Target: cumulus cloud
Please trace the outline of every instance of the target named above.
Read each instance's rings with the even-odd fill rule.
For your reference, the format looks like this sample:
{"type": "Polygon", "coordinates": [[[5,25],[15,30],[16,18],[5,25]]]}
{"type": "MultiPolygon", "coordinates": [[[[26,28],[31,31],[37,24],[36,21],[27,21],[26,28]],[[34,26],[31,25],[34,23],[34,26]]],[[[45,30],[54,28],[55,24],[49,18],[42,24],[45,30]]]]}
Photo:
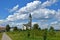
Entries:
{"type": "Polygon", "coordinates": [[[42,4],[42,8],[49,6],[50,6],[56,2],[58,1],[56,0],[48,0],[42,4]]]}
{"type": "MultiPolygon", "coordinates": [[[[19,18],[20,19],[28,18],[28,16],[27,16],[30,12],[32,15],[34,15],[35,19],[37,15],[37,18],[40,18],[40,17],[45,17],[45,18],[48,18],[51,17],[51,15],[54,16],[55,11],[54,10],[50,10],[45,8],[45,7],[44,8],[42,8],[45,5],[45,6],[47,6],[45,3],[45,2],[42,4],[41,1],[33,1],[33,2],[29,3],[27,5],[19,9],[19,10],[16,11],[16,13],[14,13],[14,15],[9,15],[7,19],[9,20],[11,18],[13,20],[13,19],[15,20],[15,19],[18,19],[19,18]],[[44,5],[43,5],[44,4],[44,5]],[[42,5],[43,5],[43,6],[42,5]],[[27,17],[26,16],[27,16],[27,17]]],[[[48,1],[48,3],[47,4],[51,2],[52,4],[55,3],[55,0],[54,1],[48,1]]],[[[49,4],[50,6],[51,4],[49,4]]]]}
{"type": "Polygon", "coordinates": [[[36,9],[33,13],[32,11],[32,14],[34,18],[51,18],[55,16],[55,10],[51,10],[44,8],[46,9],[41,9],[41,8],[37,10],[36,9]]]}
{"type": "Polygon", "coordinates": [[[25,14],[20,14],[20,15],[16,13],[17,14],[11,15],[9,15],[6,19],[10,21],[21,20],[27,19],[27,16],[29,15],[25,14]]]}
{"type": "Polygon", "coordinates": [[[19,6],[20,5],[17,5],[15,6],[11,9],[9,9],[9,12],[13,12],[17,10],[18,10],[19,6]]]}
{"type": "Polygon", "coordinates": [[[21,19],[25,19],[27,17],[25,16],[29,17],[27,16],[28,14],[29,13],[35,10],[41,3],[40,1],[35,1],[30,3],[29,3],[24,7],[21,8],[14,13],[14,15],[10,15],[6,18],[9,20],[13,20],[14,18],[14,20],[20,18],[21,19]]]}
{"type": "MultiPolygon", "coordinates": [[[[29,14],[31,13],[33,18],[35,18],[35,19],[41,19],[42,18],[44,22],[44,19],[55,18],[56,17],[56,18],[59,18],[59,15],[60,15],[59,13],[60,11],[57,12],[57,11],[54,10],[48,9],[46,7],[50,6],[55,3],[57,0],[47,0],[46,2],[41,3],[41,1],[34,1],[29,3],[27,3],[27,5],[19,9],[18,9],[19,5],[17,5],[10,10],[11,12],[16,11],[13,13],[13,15],[10,15],[5,19],[9,21],[15,21],[15,20],[25,20],[25,19],[28,19],[29,14]]],[[[44,24],[40,26],[44,26],[44,28],[47,28],[48,24],[44,24]],[[46,26],[46,27],[45,27],[46,26]]],[[[17,25],[19,25],[20,26],[20,24],[22,25],[23,23],[17,23],[17,25]]],[[[33,22],[33,24],[38,22],[33,22]]],[[[42,23],[39,23],[39,25],[42,23]]],[[[14,25],[15,23],[13,23],[14,25]]],[[[41,21],[42,22],[42,21],[41,21]]],[[[12,23],[11,23],[12,24],[12,23]]]]}
{"type": "Polygon", "coordinates": [[[54,29],[59,29],[60,31],[60,23],[57,21],[53,21],[55,22],[51,22],[50,26],[54,27],[54,29]]]}
{"type": "Polygon", "coordinates": [[[18,28],[22,28],[23,24],[23,22],[19,23],[10,22],[10,24],[9,22],[10,27],[14,27],[17,26],[18,28]]]}
{"type": "Polygon", "coordinates": [[[0,20],[0,24],[3,23],[3,20],[0,20]]]}
{"type": "Polygon", "coordinates": [[[59,22],[60,20],[60,9],[58,9],[57,13],[56,11],[57,15],[56,13],[56,18],[59,22]]]}
{"type": "Polygon", "coordinates": [[[29,3],[25,6],[18,10],[17,12],[22,13],[27,12],[25,13],[31,12],[38,8],[40,6],[41,2],[39,1],[34,1],[30,3],[29,3]]]}

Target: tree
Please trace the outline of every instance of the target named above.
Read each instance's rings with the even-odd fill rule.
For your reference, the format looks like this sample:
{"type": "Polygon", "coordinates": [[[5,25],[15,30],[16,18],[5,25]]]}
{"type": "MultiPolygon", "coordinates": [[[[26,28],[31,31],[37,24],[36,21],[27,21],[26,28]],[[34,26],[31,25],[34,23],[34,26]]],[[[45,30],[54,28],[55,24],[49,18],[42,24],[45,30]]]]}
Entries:
{"type": "Polygon", "coordinates": [[[19,29],[15,26],[13,30],[15,31],[19,29]]]}
{"type": "Polygon", "coordinates": [[[54,28],[51,26],[49,30],[50,34],[51,35],[55,34],[54,28]]]}
{"type": "Polygon", "coordinates": [[[38,29],[41,30],[40,26],[38,29]]]}
{"type": "Polygon", "coordinates": [[[50,31],[54,31],[54,29],[51,25],[50,27],[50,31]]]}
{"type": "Polygon", "coordinates": [[[33,27],[33,29],[39,29],[39,25],[38,24],[34,24],[33,27]]]}
{"type": "Polygon", "coordinates": [[[7,32],[10,31],[10,26],[8,25],[10,24],[6,25],[6,30],[7,32]]]}

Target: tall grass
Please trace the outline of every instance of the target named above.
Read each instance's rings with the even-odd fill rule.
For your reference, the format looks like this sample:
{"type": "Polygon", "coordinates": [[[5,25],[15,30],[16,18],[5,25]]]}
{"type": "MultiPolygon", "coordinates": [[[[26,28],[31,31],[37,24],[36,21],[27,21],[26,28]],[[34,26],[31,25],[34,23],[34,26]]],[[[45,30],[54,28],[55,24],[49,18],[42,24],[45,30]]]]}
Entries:
{"type": "Polygon", "coordinates": [[[2,39],[2,33],[0,33],[0,40],[2,39]]]}
{"type": "MultiPolygon", "coordinates": [[[[12,39],[13,40],[43,40],[44,32],[45,31],[35,30],[32,30],[28,31],[20,31],[8,32],[7,33],[12,39]],[[27,35],[29,32],[30,36],[28,37],[27,35]]],[[[50,32],[47,32],[47,40],[60,40],[60,30],[59,32],[55,32],[55,34],[51,35],[50,32]]]]}

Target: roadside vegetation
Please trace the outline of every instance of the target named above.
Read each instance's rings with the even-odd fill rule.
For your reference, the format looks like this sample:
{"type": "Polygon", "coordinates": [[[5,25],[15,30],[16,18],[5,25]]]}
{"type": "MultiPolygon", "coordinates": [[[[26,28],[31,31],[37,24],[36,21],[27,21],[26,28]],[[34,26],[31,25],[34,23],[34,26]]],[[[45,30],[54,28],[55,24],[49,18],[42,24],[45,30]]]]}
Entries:
{"type": "MultiPolygon", "coordinates": [[[[20,31],[11,32],[7,32],[7,33],[12,39],[13,40],[44,40],[44,34],[43,30],[41,31],[35,30],[31,30],[30,32],[29,30],[30,36],[28,36],[28,31],[22,31],[18,32],[20,31]]],[[[46,40],[60,40],[60,30],[59,32],[55,32],[55,34],[53,34],[49,32],[48,32],[46,36],[45,35],[46,40]]]]}
{"type": "Polygon", "coordinates": [[[39,28],[39,25],[38,24],[34,24],[32,29],[30,30],[26,29],[28,30],[20,30],[22,29],[18,30],[17,31],[17,27],[14,28],[14,31],[10,31],[6,33],[13,39],[11,40],[60,40],[60,31],[53,30],[55,29],[51,26],[50,29],[43,29],[39,28]]]}
{"type": "Polygon", "coordinates": [[[0,40],[2,39],[2,33],[0,33],[0,40]]]}

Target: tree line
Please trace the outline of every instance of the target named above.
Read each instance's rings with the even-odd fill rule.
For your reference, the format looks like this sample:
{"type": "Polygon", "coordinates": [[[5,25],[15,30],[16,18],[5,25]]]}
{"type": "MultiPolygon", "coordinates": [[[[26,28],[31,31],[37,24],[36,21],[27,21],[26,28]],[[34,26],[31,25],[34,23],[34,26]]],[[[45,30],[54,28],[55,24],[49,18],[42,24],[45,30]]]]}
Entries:
{"type": "MultiPolygon", "coordinates": [[[[39,30],[43,30],[45,29],[41,29],[38,24],[34,24],[32,28],[34,30],[38,29],[39,30]]],[[[11,28],[9,24],[7,25],[6,26],[6,30],[7,32],[10,31],[11,28]]],[[[53,31],[54,31],[54,27],[50,26],[50,29],[46,29],[49,30],[50,32],[53,31]]],[[[13,31],[19,30],[18,29],[16,25],[14,28],[13,26],[13,31]]],[[[20,30],[22,30],[21,28],[20,30]]]]}

